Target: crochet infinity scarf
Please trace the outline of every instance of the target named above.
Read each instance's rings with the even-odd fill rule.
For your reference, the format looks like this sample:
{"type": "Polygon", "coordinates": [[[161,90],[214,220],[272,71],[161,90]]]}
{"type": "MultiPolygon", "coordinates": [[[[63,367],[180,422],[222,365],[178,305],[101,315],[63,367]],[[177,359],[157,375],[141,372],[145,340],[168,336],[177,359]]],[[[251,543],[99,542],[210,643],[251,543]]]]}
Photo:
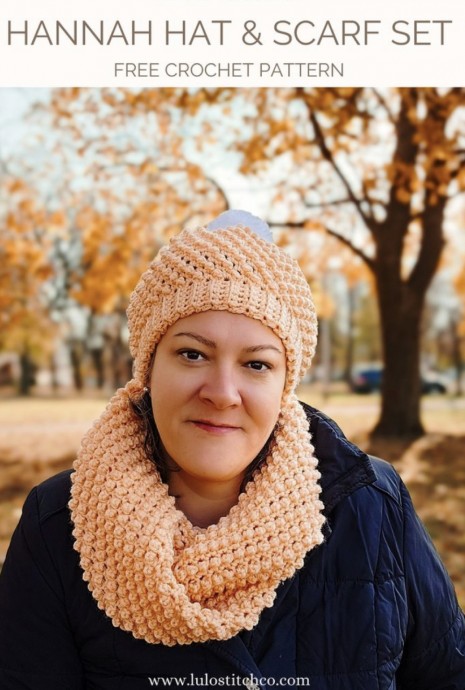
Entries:
{"type": "Polygon", "coordinates": [[[130,399],[142,394],[134,382],[116,393],[101,417],[84,438],[75,466],[70,507],[74,526],[75,548],[79,553],[83,576],[99,607],[111,618],[114,625],[148,642],[170,645],[228,639],[243,629],[252,629],[257,623],[262,610],[273,605],[276,587],[302,566],[306,553],[322,541],[322,505],[319,499],[318,473],[305,414],[294,394],[289,395],[281,411],[274,447],[264,466],[258,471],[227,516],[207,528],[194,527],[175,505],[175,501],[144,451],[144,433],[141,422],[131,409],[130,399]]]}

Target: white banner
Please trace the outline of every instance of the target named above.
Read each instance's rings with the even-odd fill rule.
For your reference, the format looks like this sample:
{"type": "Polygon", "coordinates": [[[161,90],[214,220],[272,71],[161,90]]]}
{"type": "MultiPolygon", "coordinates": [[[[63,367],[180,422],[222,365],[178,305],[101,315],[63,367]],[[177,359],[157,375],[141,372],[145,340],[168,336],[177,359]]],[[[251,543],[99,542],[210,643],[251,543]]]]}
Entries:
{"type": "Polygon", "coordinates": [[[316,3],[300,0],[231,0],[216,1],[170,0],[123,2],[119,0],[82,0],[78,3],[29,0],[3,0],[0,11],[0,86],[220,86],[380,86],[450,86],[464,84],[465,3],[461,1],[397,0],[382,3],[359,0],[350,3],[332,0],[316,3]]]}

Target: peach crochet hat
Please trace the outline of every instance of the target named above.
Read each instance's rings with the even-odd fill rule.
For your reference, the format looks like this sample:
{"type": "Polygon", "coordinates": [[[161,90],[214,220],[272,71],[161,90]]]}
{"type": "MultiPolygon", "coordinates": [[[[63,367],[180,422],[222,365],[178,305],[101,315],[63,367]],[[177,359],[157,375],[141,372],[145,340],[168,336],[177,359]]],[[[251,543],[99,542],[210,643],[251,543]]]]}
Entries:
{"type": "Polygon", "coordinates": [[[317,319],[309,286],[297,262],[274,244],[268,226],[258,218],[242,211],[229,211],[222,214],[205,228],[184,231],[172,239],[142,276],[132,295],[127,313],[130,336],[129,345],[134,361],[134,379],[144,386],[148,384],[150,363],[157,343],[168,328],[177,320],[190,314],[208,310],[224,310],[247,315],[262,322],[277,334],[285,346],[287,361],[287,390],[292,390],[308,368],[315,351],[317,335],[317,319]]]}
{"type": "Polygon", "coordinates": [[[98,606],[111,618],[113,624],[148,642],[170,645],[228,639],[242,630],[254,628],[264,608],[273,606],[278,585],[301,568],[308,552],[322,542],[323,506],[319,499],[318,471],[305,414],[293,390],[312,359],[316,340],[316,317],[309,287],[296,262],[271,243],[263,223],[249,214],[235,212],[221,216],[208,227],[183,231],[166,247],[143,275],[132,296],[128,312],[131,351],[134,357],[134,379],[116,393],[104,412],[84,438],[75,465],[70,506],[74,537],[84,578],[98,606]],[[205,529],[193,526],[179,509],[144,448],[145,433],[141,419],[134,412],[131,402],[143,394],[149,378],[151,358],[158,342],[170,325],[189,314],[214,309],[244,314],[261,321],[280,337],[286,349],[287,378],[273,444],[266,460],[255,473],[228,514],[205,529]]]}

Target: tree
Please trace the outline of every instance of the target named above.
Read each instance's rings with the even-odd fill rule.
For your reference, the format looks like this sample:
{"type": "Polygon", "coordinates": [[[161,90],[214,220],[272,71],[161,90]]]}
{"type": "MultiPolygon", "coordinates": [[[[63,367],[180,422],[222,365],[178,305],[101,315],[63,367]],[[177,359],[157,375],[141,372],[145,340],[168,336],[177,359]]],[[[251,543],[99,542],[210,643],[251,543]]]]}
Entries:
{"type": "Polygon", "coordinates": [[[463,190],[465,183],[464,115],[465,89],[446,89],[420,88],[398,89],[383,94],[373,89],[299,89],[251,91],[244,95],[255,104],[255,114],[249,130],[236,144],[242,155],[243,173],[263,175],[265,169],[276,170],[277,161],[286,164],[286,179],[280,183],[277,197],[280,201],[294,191],[293,204],[281,205],[279,223],[304,229],[316,209],[327,232],[336,236],[363,260],[374,277],[379,308],[385,369],[383,383],[381,415],[374,432],[386,436],[416,436],[423,432],[420,416],[420,379],[419,375],[420,327],[426,291],[438,266],[444,244],[444,218],[449,198],[463,190]],[[360,240],[360,226],[369,232],[360,240]]]}
{"type": "Polygon", "coordinates": [[[48,232],[50,228],[61,224],[62,220],[60,213],[47,213],[23,180],[11,177],[5,177],[0,191],[3,198],[5,211],[1,218],[0,271],[0,348],[16,351],[19,355],[20,369],[19,392],[23,395],[28,395],[34,382],[35,366],[34,360],[37,356],[49,352],[54,331],[54,325],[49,316],[44,288],[53,271],[50,261],[50,245],[48,232]]]}
{"type": "MultiPolygon", "coordinates": [[[[29,116],[28,152],[7,161],[18,178],[26,180],[45,213],[50,215],[57,205],[64,209],[61,232],[47,235],[51,273],[47,279],[47,309],[60,321],[68,324],[68,346],[76,387],[83,387],[82,359],[90,351],[100,386],[103,378],[103,347],[107,349],[111,358],[111,369],[120,384],[123,368],[126,375],[128,354],[122,335],[128,298],[140,274],[168,238],[188,222],[209,217],[224,210],[225,204],[221,191],[197,166],[186,161],[179,147],[180,139],[173,127],[170,136],[166,136],[166,125],[162,111],[155,119],[132,116],[130,128],[114,109],[106,108],[102,96],[111,105],[114,97],[119,106],[131,93],[93,90],[60,89],[52,93],[51,103],[34,106],[29,116]],[[90,330],[85,334],[80,324],[88,323],[90,328],[110,317],[99,344],[90,330]],[[73,317],[80,308],[79,329],[73,328],[73,317]]],[[[40,250],[37,231],[29,236],[30,250],[40,250]]],[[[14,209],[15,201],[10,196],[4,207],[14,209]]]]}
{"type": "Polygon", "coordinates": [[[452,113],[461,102],[457,98],[441,96],[434,90],[409,89],[400,91],[397,113],[382,103],[380,107],[388,112],[395,136],[395,144],[390,163],[381,176],[364,177],[355,185],[338,160],[338,148],[344,144],[354,119],[358,119],[361,132],[367,131],[377,109],[371,111],[363,91],[355,91],[340,100],[339,94],[333,92],[333,98],[322,107],[320,94],[306,98],[316,144],[324,161],[328,163],[339,178],[359,216],[370,232],[375,248],[373,257],[356,247],[350,239],[345,239],[363,259],[374,275],[379,303],[385,370],[384,374],[381,417],[375,430],[380,435],[417,435],[423,432],[419,405],[420,389],[419,376],[420,326],[426,291],[437,267],[443,246],[443,220],[451,180],[461,171],[461,161],[453,149],[457,146],[446,136],[446,127],[452,113]],[[402,260],[408,234],[414,222],[422,233],[415,262],[406,276],[403,270],[402,260]],[[384,194],[380,194],[380,182],[390,183],[384,194]],[[330,120],[328,127],[322,124],[323,115],[330,120]]]}

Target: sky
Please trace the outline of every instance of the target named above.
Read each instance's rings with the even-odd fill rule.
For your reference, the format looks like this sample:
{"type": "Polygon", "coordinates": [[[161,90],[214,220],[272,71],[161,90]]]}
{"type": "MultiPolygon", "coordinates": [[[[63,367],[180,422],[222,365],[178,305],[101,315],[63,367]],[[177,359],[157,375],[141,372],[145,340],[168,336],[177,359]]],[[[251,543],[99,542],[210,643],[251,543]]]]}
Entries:
{"type": "Polygon", "coordinates": [[[17,88],[0,88],[0,153],[1,157],[8,156],[14,153],[15,148],[21,141],[27,130],[22,118],[34,102],[38,100],[43,101],[47,99],[51,89],[43,88],[17,88]]]}

